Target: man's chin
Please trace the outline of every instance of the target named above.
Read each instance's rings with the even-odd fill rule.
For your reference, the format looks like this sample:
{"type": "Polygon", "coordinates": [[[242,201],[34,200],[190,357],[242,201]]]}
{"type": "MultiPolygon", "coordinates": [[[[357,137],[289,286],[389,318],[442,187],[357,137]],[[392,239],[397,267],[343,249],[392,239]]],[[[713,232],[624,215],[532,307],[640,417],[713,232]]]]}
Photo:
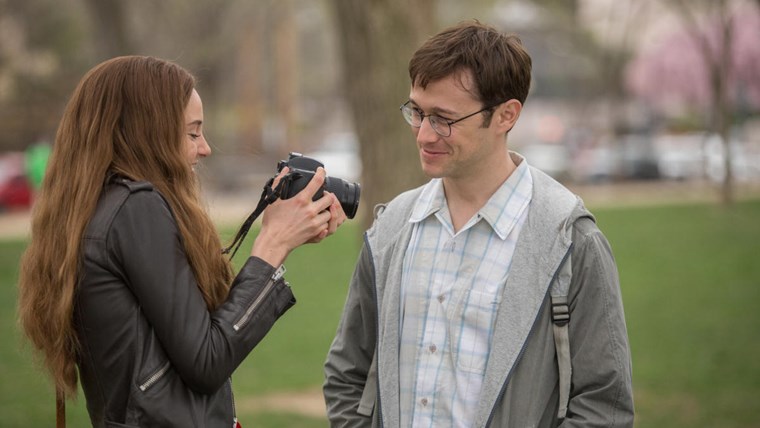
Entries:
{"type": "Polygon", "coordinates": [[[428,165],[423,162],[421,165],[422,172],[428,179],[441,178],[445,175],[442,169],[428,165]]]}

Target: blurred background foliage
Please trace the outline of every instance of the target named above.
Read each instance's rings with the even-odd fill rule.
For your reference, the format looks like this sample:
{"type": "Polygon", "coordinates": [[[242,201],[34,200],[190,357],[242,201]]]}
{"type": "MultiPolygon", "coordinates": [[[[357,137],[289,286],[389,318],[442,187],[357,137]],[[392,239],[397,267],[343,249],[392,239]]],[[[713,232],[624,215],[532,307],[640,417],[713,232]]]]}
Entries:
{"type": "Polygon", "coordinates": [[[408,92],[407,61],[417,45],[446,25],[473,18],[520,35],[534,60],[534,84],[520,122],[510,136],[510,146],[527,154],[530,162],[564,181],[577,183],[626,179],[659,178],[693,179],[722,184],[723,202],[733,201],[733,179],[760,181],[760,125],[760,0],[449,0],[381,0],[363,3],[349,0],[204,0],[191,3],[177,0],[67,0],[0,0],[0,135],[0,152],[23,151],[34,145],[51,143],[65,102],[84,72],[107,58],[128,54],[152,55],[175,61],[195,73],[206,111],[208,136],[215,151],[203,176],[210,191],[244,191],[258,186],[273,172],[275,163],[290,151],[344,154],[328,172],[349,169],[347,178],[363,182],[363,206],[369,207],[423,181],[413,141],[397,110],[408,92]]]}
{"type": "MultiPolygon", "coordinates": [[[[760,195],[760,0],[340,0],[0,0],[0,212],[20,207],[27,217],[33,198],[20,190],[36,186],[64,106],[83,73],[107,58],[129,54],[153,55],[175,61],[196,74],[205,110],[207,135],[215,152],[199,172],[215,210],[243,206],[230,223],[242,220],[280,159],[296,150],[325,161],[329,174],[363,183],[360,213],[421,181],[414,139],[397,111],[409,92],[407,65],[411,53],[428,37],[448,25],[473,18],[520,36],[533,58],[533,89],[508,143],[535,165],[575,189],[593,208],[611,194],[613,200],[662,206],[594,209],[618,257],[633,355],[638,421],[641,427],[760,427],[755,406],[760,368],[752,356],[757,350],[758,241],[758,201],[733,205],[734,198],[760,195]],[[733,209],[698,205],[670,206],[669,201],[689,199],[692,192],[733,209]]],[[[319,415],[321,366],[336,324],[359,243],[356,238],[370,219],[363,214],[364,224],[349,225],[321,246],[296,251],[288,273],[299,292],[299,306],[283,320],[236,374],[241,412],[260,426],[325,426],[323,416],[284,415],[266,400],[263,410],[246,402],[259,403],[272,392],[285,392],[289,408],[300,408],[293,391],[305,390],[316,398],[319,415]]],[[[0,243],[0,325],[1,427],[51,422],[53,396],[42,372],[32,365],[14,323],[16,268],[25,237],[0,243]]],[[[87,425],[83,400],[69,407],[70,423],[87,425]]],[[[224,225],[221,233],[229,237],[234,226],[224,225]]],[[[23,236],[25,227],[14,222],[15,232],[23,236]]]]}

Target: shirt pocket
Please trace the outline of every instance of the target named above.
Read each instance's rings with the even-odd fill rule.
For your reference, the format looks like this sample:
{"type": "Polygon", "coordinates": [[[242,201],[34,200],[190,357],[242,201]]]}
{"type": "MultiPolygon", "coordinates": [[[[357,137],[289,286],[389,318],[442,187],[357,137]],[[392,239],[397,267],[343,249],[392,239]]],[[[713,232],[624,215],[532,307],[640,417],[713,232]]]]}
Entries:
{"type": "Polygon", "coordinates": [[[468,290],[450,312],[448,318],[450,337],[450,350],[455,362],[457,370],[480,375],[484,374],[490,350],[493,323],[497,312],[499,300],[497,295],[476,290],[468,290]]]}

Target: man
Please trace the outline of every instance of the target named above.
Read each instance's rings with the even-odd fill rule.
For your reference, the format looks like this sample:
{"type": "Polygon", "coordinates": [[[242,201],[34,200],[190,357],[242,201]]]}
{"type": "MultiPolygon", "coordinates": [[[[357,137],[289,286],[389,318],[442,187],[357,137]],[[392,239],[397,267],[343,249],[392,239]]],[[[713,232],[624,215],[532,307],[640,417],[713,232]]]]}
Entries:
{"type": "Polygon", "coordinates": [[[416,137],[422,168],[432,180],[422,187],[401,194],[385,206],[377,208],[352,279],[344,312],[326,361],[324,393],[332,426],[441,427],[631,427],[633,419],[630,355],[616,266],[608,243],[578,198],[507,147],[507,136],[519,117],[530,86],[531,60],[518,39],[476,22],[469,22],[447,29],[430,39],[413,55],[409,67],[412,91],[400,110],[416,137]]]}

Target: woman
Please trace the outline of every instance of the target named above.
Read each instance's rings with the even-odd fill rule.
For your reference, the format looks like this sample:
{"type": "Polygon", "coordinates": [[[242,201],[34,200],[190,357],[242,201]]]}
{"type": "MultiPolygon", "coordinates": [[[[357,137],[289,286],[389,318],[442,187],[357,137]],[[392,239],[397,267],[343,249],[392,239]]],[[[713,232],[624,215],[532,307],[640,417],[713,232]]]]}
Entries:
{"type": "Polygon", "coordinates": [[[277,201],[266,209],[259,234],[242,269],[235,278],[214,227],[201,202],[193,166],[211,152],[203,134],[203,109],[192,75],[175,64],[155,58],[132,56],[107,60],[86,74],[71,98],[61,121],[41,191],[34,208],[31,241],[21,261],[19,311],[24,331],[39,350],[59,392],[69,398],[75,396],[79,376],[92,423],[97,427],[123,427],[127,426],[230,427],[236,423],[229,376],[295,300],[283,278],[281,265],[291,250],[307,242],[318,242],[331,233],[347,218],[333,194],[312,202],[311,197],[326,178],[321,168],[304,191],[290,199],[277,201]]]}

